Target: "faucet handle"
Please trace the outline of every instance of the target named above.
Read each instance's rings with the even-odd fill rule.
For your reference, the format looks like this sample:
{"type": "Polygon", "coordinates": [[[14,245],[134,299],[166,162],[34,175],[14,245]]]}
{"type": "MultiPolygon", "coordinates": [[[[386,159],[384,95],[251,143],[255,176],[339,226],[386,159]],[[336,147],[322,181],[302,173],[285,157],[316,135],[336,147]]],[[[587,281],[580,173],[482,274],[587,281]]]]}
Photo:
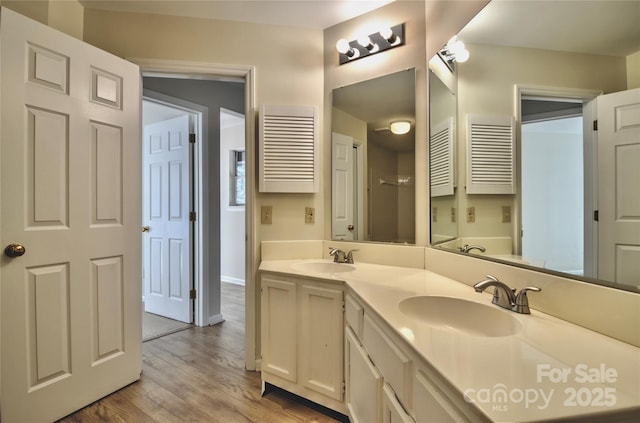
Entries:
{"type": "Polygon", "coordinates": [[[351,249],[353,250],[349,250],[347,254],[345,259],[345,263],[353,264],[353,258],[352,253],[354,252],[361,251],[358,249],[351,249]]]}
{"type": "Polygon", "coordinates": [[[534,287],[523,287],[516,295],[515,303],[513,307],[513,311],[517,313],[524,314],[530,314],[530,310],[528,302],[527,291],[540,292],[542,288],[534,287]]]}
{"type": "Polygon", "coordinates": [[[345,258],[345,253],[340,249],[333,247],[329,247],[330,253],[329,251],[329,255],[334,257],[334,262],[338,263],[340,262],[344,262],[345,258]]]}

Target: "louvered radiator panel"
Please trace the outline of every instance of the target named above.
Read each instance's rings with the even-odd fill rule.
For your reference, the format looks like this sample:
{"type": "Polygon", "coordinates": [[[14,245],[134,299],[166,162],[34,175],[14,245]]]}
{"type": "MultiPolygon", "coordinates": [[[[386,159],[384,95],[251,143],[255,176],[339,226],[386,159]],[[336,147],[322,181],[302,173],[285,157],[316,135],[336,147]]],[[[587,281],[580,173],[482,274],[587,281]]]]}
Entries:
{"type": "Polygon", "coordinates": [[[448,120],[433,127],[433,134],[430,138],[430,175],[431,197],[453,195],[454,191],[454,164],[453,159],[454,155],[453,148],[453,119],[448,120]]]}
{"type": "Polygon", "coordinates": [[[275,106],[263,105],[260,127],[261,158],[260,165],[260,192],[317,192],[317,141],[318,137],[317,108],[313,107],[287,106],[275,106]]]}
{"type": "Polygon", "coordinates": [[[514,124],[513,117],[506,117],[467,116],[467,194],[515,194],[515,147],[514,124]]]}

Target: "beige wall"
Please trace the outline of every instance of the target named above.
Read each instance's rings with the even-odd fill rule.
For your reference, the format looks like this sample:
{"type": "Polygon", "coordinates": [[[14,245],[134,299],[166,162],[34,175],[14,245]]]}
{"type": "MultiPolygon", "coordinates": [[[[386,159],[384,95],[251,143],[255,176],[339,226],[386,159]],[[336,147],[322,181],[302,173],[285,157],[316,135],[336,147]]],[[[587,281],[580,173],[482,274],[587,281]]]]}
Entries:
{"type": "Polygon", "coordinates": [[[640,51],[639,51],[631,55],[627,56],[627,89],[640,88],[640,51]]]}
{"type": "Polygon", "coordinates": [[[84,16],[84,7],[76,0],[60,0],[34,1],[20,0],[22,1],[2,0],[0,4],[21,14],[48,25],[72,36],[78,39],[82,39],[83,34],[84,16]]]}
{"type": "Polygon", "coordinates": [[[471,55],[469,61],[458,65],[458,150],[459,212],[459,237],[481,237],[486,236],[509,237],[514,235],[513,225],[501,223],[501,206],[512,206],[512,215],[516,209],[517,197],[509,195],[466,195],[464,188],[466,177],[466,114],[501,115],[514,116],[514,84],[597,90],[607,93],[626,89],[626,60],[621,58],[520,48],[477,45],[467,45],[471,55]],[[475,207],[476,223],[467,223],[465,217],[466,208],[471,206],[475,207]]]}

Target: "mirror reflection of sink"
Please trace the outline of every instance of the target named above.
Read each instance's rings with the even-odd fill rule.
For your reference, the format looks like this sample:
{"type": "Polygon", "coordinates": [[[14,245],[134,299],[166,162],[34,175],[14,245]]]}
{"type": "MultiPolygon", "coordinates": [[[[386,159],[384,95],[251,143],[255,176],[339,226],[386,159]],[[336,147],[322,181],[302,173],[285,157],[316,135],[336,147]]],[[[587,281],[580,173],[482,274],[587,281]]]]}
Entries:
{"type": "Polygon", "coordinates": [[[514,316],[510,315],[510,311],[503,310],[494,305],[479,303],[451,297],[431,296],[417,296],[402,300],[398,305],[401,312],[406,316],[420,321],[434,327],[446,328],[473,336],[498,337],[514,335],[520,330],[520,324],[514,316]]]}
{"type": "Polygon", "coordinates": [[[305,262],[292,265],[302,271],[317,273],[340,273],[349,272],[355,270],[355,266],[350,264],[330,262],[305,262]]]}

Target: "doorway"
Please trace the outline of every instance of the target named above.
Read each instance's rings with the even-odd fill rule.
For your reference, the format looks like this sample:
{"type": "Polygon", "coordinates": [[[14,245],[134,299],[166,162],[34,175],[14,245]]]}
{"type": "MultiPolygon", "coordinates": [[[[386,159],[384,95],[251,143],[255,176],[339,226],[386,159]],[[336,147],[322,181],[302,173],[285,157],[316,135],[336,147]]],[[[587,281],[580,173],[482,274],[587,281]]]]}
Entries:
{"type": "MultiPolygon", "coordinates": [[[[523,120],[521,128],[521,205],[522,209],[521,240],[523,258],[532,264],[549,269],[580,275],[584,274],[584,224],[583,220],[584,198],[584,180],[583,121],[581,104],[553,102],[553,106],[568,105],[571,114],[535,119],[523,113],[523,120]]],[[[529,104],[523,107],[524,111],[535,105],[529,104]]],[[[536,100],[523,100],[530,104],[536,100]]]]}
{"type": "MultiPolygon", "coordinates": [[[[147,75],[143,73],[143,85],[145,89],[176,98],[200,108],[203,126],[201,139],[196,139],[194,166],[196,176],[192,188],[192,195],[195,201],[192,210],[195,215],[194,232],[194,278],[195,316],[194,323],[199,326],[213,325],[225,321],[221,310],[221,279],[222,273],[220,251],[227,246],[221,242],[222,233],[220,195],[223,183],[219,172],[221,132],[220,110],[224,108],[240,114],[244,111],[244,81],[222,81],[218,78],[193,78],[187,75],[147,75]]],[[[244,250],[238,258],[241,268],[246,267],[244,250]]],[[[239,241],[243,245],[246,237],[241,233],[239,241]]],[[[240,140],[244,146],[244,137],[240,140]]],[[[244,221],[241,226],[244,232],[244,221]]]]}
{"type": "Polygon", "coordinates": [[[190,327],[194,320],[194,299],[196,272],[196,259],[200,257],[201,239],[197,235],[195,221],[192,217],[200,199],[195,196],[199,173],[194,165],[197,157],[194,141],[202,138],[202,121],[205,107],[149,90],[144,90],[142,105],[143,141],[143,192],[142,241],[143,310],[142,328],[143,342],[190,327]]]}

